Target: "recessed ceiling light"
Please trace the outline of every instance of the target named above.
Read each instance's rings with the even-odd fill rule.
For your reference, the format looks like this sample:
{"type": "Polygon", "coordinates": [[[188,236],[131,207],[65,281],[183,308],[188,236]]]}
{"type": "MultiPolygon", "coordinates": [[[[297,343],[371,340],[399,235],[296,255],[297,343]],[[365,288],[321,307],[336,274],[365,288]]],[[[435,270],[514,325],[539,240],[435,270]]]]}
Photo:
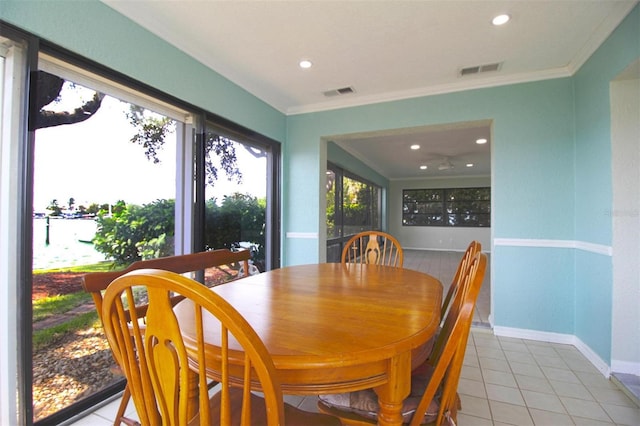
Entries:
{"type": "Polygon", "coordinates": [[[492,24],[495,26],[498,26],[506,24],[510,19],[510,16],[507,14],[496,15],[492,20],[492,24]]]}
{"type": "Polygon", "coordinates": [[[481,139],[477,139],[476,142],[478,144],[485,144],[487,143],[487,139],[485,138],[479,138],[481,139]]]}
{"type": "Polygon", "coordinates": [[[302,60],[299,62],[299,66],[304,69],[308,69],[309,68],[313,65],[311,61],[309,60],[302,60]]]}
{"type": "Polygon", "coordinates": [[[420,168],[422,170],[426,170],[427,168],[427,166],[425,165],[421,165],[420,168]]]}
{"type": "Polygon", "coordinates": [[[466,167],[472,167],[475,165],[472,163],[468,163],[467,162],[466,167]]]}
{"type": "Polygon", "coordinates": [[[416,150],[420,149],[420,145],[416,144],[414,144],[410,146],[411,150],[416,150]]]}

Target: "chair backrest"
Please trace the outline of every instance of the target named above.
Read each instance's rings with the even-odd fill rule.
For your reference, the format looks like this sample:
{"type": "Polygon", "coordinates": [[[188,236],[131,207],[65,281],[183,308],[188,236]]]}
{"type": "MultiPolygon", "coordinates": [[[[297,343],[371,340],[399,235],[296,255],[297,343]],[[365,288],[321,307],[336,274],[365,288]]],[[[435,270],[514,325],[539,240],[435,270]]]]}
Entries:
{"type": "Polygon", "coordinates": [[[462,257],[457,267],[457,269],[442,305],[441,314],[441,318],[445,318],[449,305],[460,285],[460,283],[469,263],[477,253],[481,251],[481,243],[474,240],[469,244],[462,257]]]}
{"type": "Polygon", "coordinates": [[[125,269],[117,271],[101,272],[97,272],[85,274],[82,278],[82,282],[84,289],[92,295],[98,314],[102,320],[102,299],[103,301],[102,293],[114,279],[131,271],[142,269],[159,269],[166,270],[181,274],[191,272],[203,271],[210,268],[240,263],[244,271],[249,271],[249,260],[251,255],[249,250],[231,251],[227,249],[217,249],[214,250],[189,254],[171,256],[134,262],[125,269]]]}
{"type": "Polygon", "coordinates": [[[486,268],[487,258],[484,253],[479,252],[471,259],[466,268],[461,275],[460,285],[458,290],[455,294],[445,317],[442,323],[441,329],[437,337],[427,362],[431,365],[435,365],[445,345],[454,323],[459,315],[463,305],[468,300],[472,302],[474,308],[483,282],[486,268]]]}
{"type": "Polygon", "coordinates": [[[355,235],[348,240],[343,249],[341,259],[342,263],[362,263],[383,265],[401,267],[403,266],[403,250],[398,240],[391,235],[380,231],[365,231],[355,235]]]}
{"type": "Polygon", "coordinates": [[[437,395],[438,390],[442,389],[436,420],[433,424],[440,425],[444,417],[448,417],[449,413],[454,407],[460,373],[464,359],[464,354],[473,316],[474,304],[470,301],[465,301],[461,308],[458,316],[452,326],[446,343],[437,362],[434,366],[428,382],[410,423],[411,426],[416,426],[423,423],[428,410],[432,402],[437,395]]]}
{"type": "MultiPolygon", "coordinates": [[[[239,383],[243,388],[241,415],[243,424],[251,424],[251,383],[258,381],[264,395],[267,423],[272,426],[284,422],[284,406],[281,387],[273,362],[264,344],[249,323],[223,298],[194,280],[169,271],[145,269],[133,271],[115,279],[106,289],[102,311],[106,335],[117,360],[126,376],[141,423],[145,425],[186,425],[197,414],[201,425],[216,423],[227,425],[232,423],[230,370],[233,366],[231,357],[243,356],[244,374],[239,383]],[[219,323],[219,329],[212,332],[219,333],[221,345],[219,357],[209,358],[205,356],[203,318],[211,314],[219,323]],[[185,342],[171,301],[175,295],[184,299],[178,306],[193,319],[196,333],[195,341],[185,342]],[[221,388],[220,406],[210,407],[206,369],[218,371],[221,388]],[[135,306],[137,297],[145,293],[147,298],[146,325],[143,331],[140,327],[135,306]],[[218,413],[219,419],[211,419],[214,412],[218,413]]],[[[236,371],[233,380],[238,380],[236,371]]]]}
{"type": "Polygon", "coordinates": [[[435,425],[442,424],[442,419],[455,409],[457,389],[464,359],[467,342],[471,327],[477,298],[483,280],[486,267],[486,255],[482,253],[476,253],[463,275],[461,290],[455,297],[442,329],[439,334],[428,362],[432,367],[432,373],[411,422],[412,426],[420,425],[437,391],[441,389],[438,414],[435,425]]]}

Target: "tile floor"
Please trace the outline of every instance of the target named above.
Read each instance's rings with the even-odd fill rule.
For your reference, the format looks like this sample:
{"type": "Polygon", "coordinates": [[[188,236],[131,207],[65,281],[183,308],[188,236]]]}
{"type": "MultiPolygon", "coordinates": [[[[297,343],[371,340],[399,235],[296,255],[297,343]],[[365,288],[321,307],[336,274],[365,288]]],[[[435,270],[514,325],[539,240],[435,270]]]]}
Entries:
{"type": "MultiPolygon", "coordinates": [[[[637,376],[605,378],[574,346],[494,336],[489,328],[490,300],[490,275],[488,266],[474,317],[474,329],[469,339],[463,371],[458,390],[464,406],[458,416],[459,426],[508,425],[542,425],[546,426],[579,425],[640,425],[640,404],[638,394],[634,395],[626,389],[640,388],[637,376]],[[626,388],[617,386],[616,382],[625,384],[626,388]]],[[[446,291],[462,254],[458,252],[447,252],[406,250],[404,267],[430,273],[441,280],[446,291]]],[[[89,425],[93,426],[110,425],[119,402],[118,398],[83,417],[79,417],[65,424],[76,426],[89,425]]],[[[287,396],[286,401],[309,411],[316,411],[316,397],[287,396]]],[[[135,416],[135,411],[131,405],[129,416],[135,416]]]]}
{"type": "MultiPolygon", "coordinates": [[[[514,425],[558,426],[567,425],[640,425],[640,406],[615,385],[613,381],[606,379],[574,346],[519,339],[497,337],[484,328],[474,328],[469,339],[461,378],[458,389],[463,407],[458,416],[459,426],[514,425]]],[[[103,426],[110,425],[120,399],[116,400],[83,417],[70,421],[67,425],[80,426],[103,426]]],[[[309,411],[316,411],[316,398],[289,396],[286,401],[309,411]]],[[[136,412],[131,407],[130,415],[136,412]]]]}

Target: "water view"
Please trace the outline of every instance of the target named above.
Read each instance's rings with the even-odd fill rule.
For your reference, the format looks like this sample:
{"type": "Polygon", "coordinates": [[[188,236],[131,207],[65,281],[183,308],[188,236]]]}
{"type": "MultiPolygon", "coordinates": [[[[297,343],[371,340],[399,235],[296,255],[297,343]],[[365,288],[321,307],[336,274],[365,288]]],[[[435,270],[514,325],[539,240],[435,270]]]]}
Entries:
{"type": "Polygon", "coordinates": [[[47,218],[33,218],[33,269],[49,269],[96,263],[106,260],[104,254],[97,252],[90,242],[95,235],[97,223],[92,219],[58,219],[50,218],[49,223],[49,244],[46,243],[47,218]]]}

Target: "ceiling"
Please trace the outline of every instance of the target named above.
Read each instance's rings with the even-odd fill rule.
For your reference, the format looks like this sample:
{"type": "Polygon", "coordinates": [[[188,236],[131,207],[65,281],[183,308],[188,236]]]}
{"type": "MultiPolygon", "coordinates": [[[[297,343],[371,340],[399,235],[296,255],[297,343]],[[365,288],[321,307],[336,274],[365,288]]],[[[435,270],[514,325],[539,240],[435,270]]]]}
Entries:
{"type": "MultiPolygon", "coordinates": [[[[289,115],[500,85],[570,76],[582,65],[635,5],[636,1],[599,0],[425,1],[380,0],[376,1],[303,1],[138,0],[134,1],[101,0],[113,8],[283,113],[289,115]],[[503,26],[493,26],[490,19],[501,13],[510,14],[511,20],[503,26]],[[310,69],[302,69],[297,65],[304,58],[314,63],[310,69]],[[480,66],[481,72],[461,74],[461,70],[480,66]],[[497,64],[497,70],[484,70],[483,66],[497,64]]],[[[474,122],[355,135],[337,136],[331,139],[389,179],[402,179],[429,176],[488,176],[490,172],[490,122],[474,122]],[[454,167],[440,171],[438,166],[446,158],[454,167]],[[478,137],[488,138],[489,144],[474,144],[478,137]],[[420,151],[412,151],[407,147],[414,143],[421,145],[420,151]],[[419,165],[427,165],[427,170],[420,170],[419,165]]]]}

